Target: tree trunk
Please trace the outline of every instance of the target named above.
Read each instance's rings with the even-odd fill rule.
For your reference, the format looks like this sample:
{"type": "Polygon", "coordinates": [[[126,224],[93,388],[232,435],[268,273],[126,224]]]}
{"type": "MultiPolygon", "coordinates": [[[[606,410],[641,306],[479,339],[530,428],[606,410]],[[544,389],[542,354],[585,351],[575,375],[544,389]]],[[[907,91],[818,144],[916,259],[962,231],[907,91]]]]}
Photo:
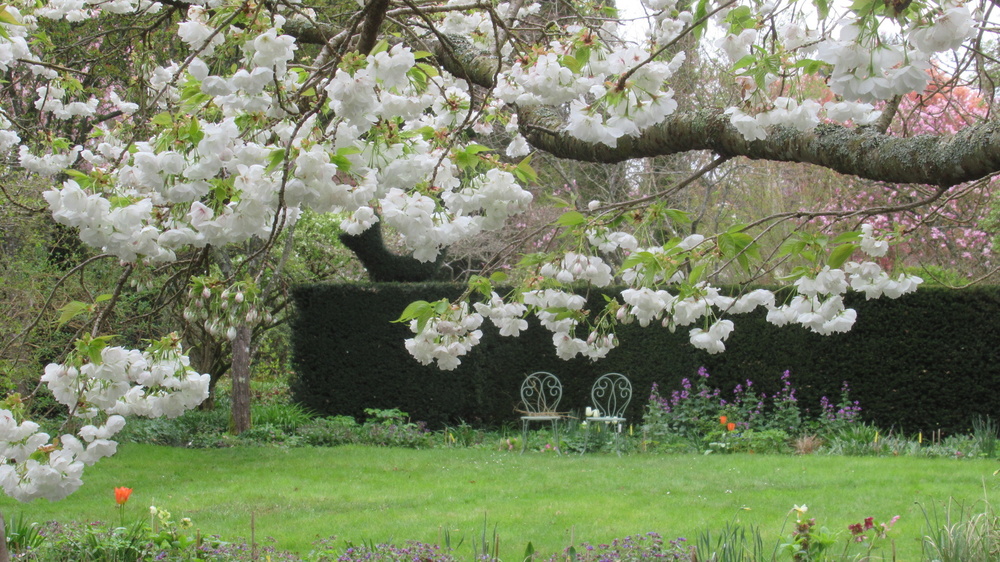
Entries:
{"type": "Polygon", "coordinates": [[[250,325],[242,325],[237,327],[237,334],[232,345],[232,364],[231,369],[232,391],[232,418],[233,432],[237,435],[251,428],[250,403],[251,399],[250,384],[250,350],[252,331],[250,325]]]}

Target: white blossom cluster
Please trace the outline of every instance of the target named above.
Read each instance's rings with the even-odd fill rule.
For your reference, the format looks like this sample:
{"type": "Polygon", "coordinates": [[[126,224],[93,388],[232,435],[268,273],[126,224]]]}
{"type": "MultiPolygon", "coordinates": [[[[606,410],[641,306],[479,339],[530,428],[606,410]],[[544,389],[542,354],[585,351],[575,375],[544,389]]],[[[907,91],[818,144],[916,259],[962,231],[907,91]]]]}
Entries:
{"type": "Polygon", "coordinates": [[[596,331],[591,331],[586,340],[575,337],[574,333],[580,322],[573,314],[583,310],[586,300],[581,296],[574,293],[556,289],[526,291],[521,295],[525,305],[532,307],[536,316],[544,327],[553,333],[553,341],[557,354],[561,359],[568,360],[579,354],[592,359],[602,358],[616,346],[615,339],[609,334],[601,334],[596,331]]]}
{"type": "MultiPolygon", "coordinates": [[[[679,270],[665,282],[662,272],[650,276],[641,264],[618,272],[631,286],[621,292],[621,304],[615,314],[615,321],[625,325],[634,321],[645,327],[655,322],[671,330],[702,322],[689,330],[689,341],[693,347],[715,353],[726,351],[725,342],[736,327],[726,316],[746,313],[762,306],[767,312],[766,320],[778,326],[797,324],[823,335],[849,331],[856,320],[856,311],[844,306],[843,295],[849,289],[865,293],[868,299],[883,296],[894,298],[916,290],[921,281],[918,277],[901,275],[893,280],[876,263],[866,262],[850,262],[842,269],[825,266],[813,274],[799,277],[793,285],[797,293],[788,303],[778,305],[775,293],[765,289],[756,289],[736,297],[722,295],[719,289],[702,281],[685,290],[680,289],[685,277],[679,270]],[[662,286],[677,286],[673,293],[662,286]]],[[[507,302],[493,291],[488,302],[474,305],[480,316],[491,318],[504,335],[517,335],[529,326],[523,317],[532,311],[543,326],[553,333],[553,343],[558,357],[568,360],[580,355],[594,359],[602,358],[618,344],[608,330],[592,329],[585,340],[575,336],[585,314],[586,299],[582,296],[563,289],[535,289],[518,294],[516,302],[507,302]]],[[[614,279],[609,266],[597,258],[568,252],[559,263],[548,262],[539,267],[539,275],[565,285],[583,282],[605,287],[614,279]]],[[[461,345],[441,345],[441,336],[435,328],[427,337],[430,341],[419,357],[407,343],[413,354],[426,364],[434,360],[457,366],[457,357],[466,354],[482,335],[477,330],[472,337],[463,337],[461,345]]],[[[859,248],[869,256],[880,257],[888,251],[887,241],[875,235],[870,225],[862,225],[859,248]]],[[[705,242],[704,236],[692,235],[667,248],[635,250],[663,256],[693,251],[705,242]]],[[[607,237],[596,236],[593,230],[590,236],[596,244],[607,243],[607,237]]],[[[477,329],[482,319],[477,317],[472,323],[477,329]]],[[[415,320],[410,326],[416,334],[417,325],[415,320]]]]}
{"type": "MultiPolygon", "coordinates": [[[[825,82],[842,99],[828,102],[822,106],[811,100],[795,101],[781,96],[763,103],[758,101],[753,112],[739,106],[727,109],[732,123],[748,141],[766,138],[766,129],[772,125],[783,125],[807,131],[821,122],[823,109],[830,120],[865,125],[875,122],[881,113],[873,110],[872,103],[913,92],[922,93],[929,82],[932,59],[937,53],[958,49],[975,31],[975,18],[965,3],[945,0],[939,6],[917,17],[909,18],[901,35],[891,30],[885,33],[870,28],[871,23],[861,18],[845,19],[825,38],[801,26],[801,22],[775,20],[779,25],[778,31],[788,52],[797,51],[802,58],[808,55],[833,67],[825,82]]],[[[736,34],[728,34],[716,42],[734,64],[753,55],[752,44],[761,39],[755,29],[744,29],[736,34]]],[[[746,74],[737,75],[737,82],[743,85],[743,99],[760,93],[758,82],[746,74]]],[[[763,81],[769,85],[778,77],[771,73],[763,81]]]]}
{"type": "Polygon", "coordinates": [[[62,499],[80,487],[83,468],[117,452],[117,444],[112,438],[125,426],[125,415],[139,415],[147,417],[175,417],[201,403],[208,395],[209,375],[196,374],[189,366],[188,359],[176,345],[154,346],[144,351],[115,347],[103,347],[97,362],[90,357],[78,364],[48,364],[41,380],[46,383],[57,401],[67,406],[75,416],[89,420],[107,416],[101,425],[87,424],[80,428],[76,435],[64,434],[54,441],[32,421],[18,421],[10,410],[0,408],[0,456],[9,461],[0,465],[0,486],[9,496],[24,502],[39,498],[62,499]]]}

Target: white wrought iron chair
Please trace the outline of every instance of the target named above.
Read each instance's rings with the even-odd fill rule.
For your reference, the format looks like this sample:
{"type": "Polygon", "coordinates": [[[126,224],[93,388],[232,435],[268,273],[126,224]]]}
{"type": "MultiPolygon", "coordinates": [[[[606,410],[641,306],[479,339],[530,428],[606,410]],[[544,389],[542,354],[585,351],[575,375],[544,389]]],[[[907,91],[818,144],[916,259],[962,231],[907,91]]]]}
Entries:
{"type": "Polygon", "coordinates": [[[528,427],[533,422],[550,422],[557,452],[559,445],[559,422],[561,417],[557,410],[562,397],[562,384],[556,376],[548,372],[536,372],[527,376],[521,386],[520,395],[524,408],[521,418],[522,428],[522,454],[526,448],[528,427]]]}
{"type": "Polygon", "coordinates": [[[612,432],[617,451],[621,432],[626,418],[624,413],[632,398],[632,385],[628,378],[619,373],[608,373],[598,378],[591,389],[592,415],[587,418],[588,426],[600,428],[602,423],[612,432]]]}

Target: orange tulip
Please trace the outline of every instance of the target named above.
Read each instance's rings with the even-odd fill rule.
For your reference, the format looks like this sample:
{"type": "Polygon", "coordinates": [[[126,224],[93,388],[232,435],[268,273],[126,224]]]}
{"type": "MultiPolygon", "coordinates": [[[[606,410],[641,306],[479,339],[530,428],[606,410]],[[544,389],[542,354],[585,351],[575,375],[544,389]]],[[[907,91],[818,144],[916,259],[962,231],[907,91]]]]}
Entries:
{"type": "Polygon", "coordinates": [[[719,419],[721,425],[726,425],[727,423],[727,417],[723,415],[724,416],[720,416],[719,419]]]}
{"type": "Polygon", "coordinates": [[[729,422],[726,426],[728,431],[734,431],[736,427],[736,424],[733,422],[729,422]]]}
{"type": "Polygon", "coordinates": [[[116,487],[114,490],[115,496],[115,500],[118,505],[124,505],[128,500],[132,492],[132,488],[122,487],[116,487]]]}

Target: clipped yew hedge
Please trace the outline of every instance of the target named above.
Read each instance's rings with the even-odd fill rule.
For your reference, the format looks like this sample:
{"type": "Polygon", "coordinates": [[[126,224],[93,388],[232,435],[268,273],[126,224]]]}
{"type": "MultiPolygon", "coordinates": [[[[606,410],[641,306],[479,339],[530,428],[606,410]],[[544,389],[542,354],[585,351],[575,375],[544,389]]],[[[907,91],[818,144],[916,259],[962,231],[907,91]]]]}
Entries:
{"type": "MultiPolygon", "coordinates": [[[[556,373],[565,385],[561,410],[581,409],[589,403],[589,387],[600,374],[620,371],[632,380],[635,392],[628,416],[638,424],[652,384],[656,381],[665,393],[679,387],[681,378],[693,378],[700,365],[708,368],[712,383],[727,392],[747,379],[769,395],[777,390],[781,373],[789,370],[802,409],[817,412],[821,395],[836,400],[843,380],[863,407],[863,418],[885,428],[914,432],[940,429],[947,433],[968,430],[975,415],[1000,416],[1000,290],[994,286],[967,290],[925,289],[899,299],[864,300],[863,295],[851,294],[844,300],[858,311],[858,321],[850,333],[822,337],[796,326],[778,328],[766,322],[762,311],[733,317],[736,327],[723,354],[710,355],[689,346],[686,327],[674,333],[661,327],[622,326],[619,332],[620,346],[598,363],[583,358],[564,362],[555,356],[549,332],[535,323],[518,338],[501,337],[489,321],[483,324],[484,339],[453,372],[418,364],[402,346],[410,332],[406,325],[392,322],[411,301],[457,297],[463,287],[447,284],[354,284],[346,285],[304,285],[295,288],[294,352],[297,375],[292,391],[296,401],[320,414],[364,417],[365,408],[399,408],[434,427],[464,422],[491,427],[517,419],[519,385],[526,374],[539,370],[556,373]]],[[[591,290],[589,297],[592,309],[603,306],[603,296],[591,290]]]]}

